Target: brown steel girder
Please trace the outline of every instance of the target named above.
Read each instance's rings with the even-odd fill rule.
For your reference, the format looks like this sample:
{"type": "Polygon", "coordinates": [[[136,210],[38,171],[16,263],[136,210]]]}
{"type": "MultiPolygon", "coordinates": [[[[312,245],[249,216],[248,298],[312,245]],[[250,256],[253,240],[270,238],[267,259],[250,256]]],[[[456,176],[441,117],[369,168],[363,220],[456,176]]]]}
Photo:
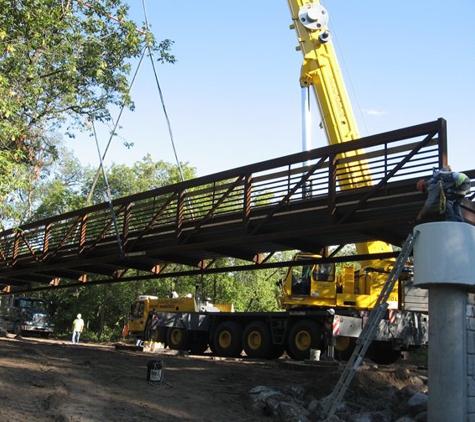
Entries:
{"type": "MultiPolygon", "coordinates": [[[[425,199],[414,187],[418,178],[430,176],[432,168],[447,164],[446,126],[443,118],[436,121],[365,138],[340,145],[334,145],[242,167],[114,200],[114,211],[120,226],[121,249],[118,247],[108,203],[100,204],[27,225],[0,233],[0,285],[47,285],[60,277],[75,282],[88,274],[97,278],[93,282],[112,282],[127,279],[128,269],[141,270],[141,277],[157,278],[180,274],[216,272],[219,258],[237,258],[252,262],[251,267],[282,266],[267,259],[275,252],[294,249],[318,253],[328,246],[381,240],[399,246],[412,229],[414,220],[425,199]],[[352,168],[363,161],[368,168],[372,182],[369,186],[348,189],[352,168]],[[171,264],[181,264],[191,268],[177,268],[171,264]],[[205,261],[214,261],[213,268],[205,265],[205,261]]],[[[472,225],[475,221],[471,199],[463,204],[466,218],[472,225]]],[[[473,181],[475,170],[464,171],[473,181]]]]}

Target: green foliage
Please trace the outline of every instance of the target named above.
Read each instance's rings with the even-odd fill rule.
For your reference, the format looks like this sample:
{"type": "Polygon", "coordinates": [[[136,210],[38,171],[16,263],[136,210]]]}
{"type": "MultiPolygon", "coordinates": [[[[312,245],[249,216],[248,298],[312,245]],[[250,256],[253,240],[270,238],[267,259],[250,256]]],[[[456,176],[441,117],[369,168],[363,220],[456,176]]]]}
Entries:
{"type": "Polygon", "coordinates": [[[72,323],[78,313],[82,314],[85,324],[84,338],[95,339],[101,341],[109,341],[113,335],[120,337],[124,319],[128,316],[131,303],[136,294],[133,288],[133,283],[115,283],[117,284],[93,285],[67,289],[52,290],[42,293],[41,297],[49,303],[49,309],[54,319],[56,332],[64,335],[71,333],[72,323]]]}
{"type": "MultiPolygon", "coordinates": [[[[273,311],[280,310],[277,300],[280,294],[280,290],[276,284],[283,274],[283,270],[267,269],[255,271],[240,271],[207,275],[201,279],[196,279],[199,290],[201,296],[211,298],[211,301],[217,303],[232,303],[236,311],[273,311]]],[[[224,260],[229,265],[239,265],[244,264],[244,261],[235,261],[231,259],[224,260]]],[[[225,266],[225,262],[220,262],[218,266],[225,266]]]]}
{"type": "MultiPolygon", "coordinates": [[[[107,177],[112,198],[117,198],[130,195],[137,193],[147,191],[159,187],[181,182],[181,176],[178,168],[176,165],[162,161],[154,162],[150,154],[147,154],[141,161],[137,161],[130,167],[123,165],[112,164],[107,170],[107,177]]],[[[103,178],[101,174],[95,188],[92,203],[99,203],[104,201],[105,186],[103,178]]],[[[98,171],[90,169],[86,171],[85,179],[91,182],[84,185],[83,195],[87,197],[89,189],[98,171]]],[[[185,179],[191,179],[195,177],[196,172],[195,168],[190,167],[187,163],[180,163],[185,179]]]]}
{"type": "MultiPolygon", "coordinates": [[[[0,208],[3,212],[4,216],[8,216],[13,222],[12,226],[16,224],[21,220],[22,213],[17,212],[14,199],[15,193],[27,186],[27,174],[28,172],[26,166],[16,164],[21,160],[21,152],[17,151],[0,150],[0,173],[2,176],[2,180],[0,183],[0,200],[2,204],[0,208]]],[[[0,218],[0,229],[6,228],[6,224],[5,218],[0,218]]],[[[0,212],[0,217],[2,216],[2,212],[0,212]]]]}
{"type": "MultiPolygon", "coordinates": [[[[194,293],[195,280],[191,277],[179,279],[166,279],[117,283],[102,285],[87,285],[77,288],[52,290],[42,293],[42,298],[48,301],[55,320],[57,332],[63,334],[70,332],[72,322],[78,313],[82,314],[86,327],[83,338],[105,341],[120,335],[124,321],[128,315],[131,303],[139,293],[167,297],[175,288],[184,294],[194,293]]],[[[32,180],[30,186],[30,200],[27,205],[18,197],[15,205],[18,211],[30,209],[30,219],[35,220],[49,217],[83,207],[91,181],[96,173],[91,167],[83,167],[68,151],[58,148],[60,160],[50,168],[44,179],[32,180]]],[[[153,162],[149,155],[132,166],[113,165],[105,170],[114,198],[128,195],[180,181],[180,175],[176,166],[162,161],[153,162]]],[[[104,182],[101,176],[97,185],[96,200],[103,201],[104,182]]],[[[195,169],[183,163],[183,173],[190,178],[194,177],[195,169]]],[[[142,275],[139,271],[130,270],[124,275],[128,278],[142,275]]]]}
{"type": "MultiPolygon", "coordinates": [[[[69,133],[84,126],[85,120],[109,121],[111,117],[109,111],[111,105],[133,108],[133,103],[129,95],[128,76],[131,69],[130,60],[140,56],[146,47],[162,62],[175,62],[174,57],[169,53],[172,43],[169,39],[158,43],[150,33],[139,29],[128,17],[128,6],[120,0],[61,1],[53,0],[0,0],[0,169],[3,175],[13,175],[12,179],[3,177],[0,183],[0,200],[20,194],[16,190],[24,190],[34,177],[39,178],[43,170],[57,154],[54,131],[67,124],[69,133]]],[[[0,215],[2,219],[18,216],[8,206],[0,205],[0,215]]]]}
{"type": "MultiPolygon", "coordinates": [[[[197,293],[202,298],[210,298],[212,303],[232,303],[237,311],[278,311],[277,297],[281,294],[276,282],[284,276],[285,269],[267,269],[258,271],[217,273],[204,276],[173,277],[139,281],[119,282],[101,285],[92,285],[87,282],[81,287],[43,291],[40,296],[48,302],[56,324],[57,335],[70,337],[72,322],[80,312],[85,322],[85,331],[82,337],[84,341],[115,341],[120,337],[123,325],[129,313],[131,302],[139,295],[154,295],[167,298],[171,291],[176,291],[181,296],[197,293]]],[[[82,167],[79,162],[58,144],[57,148],[59,160],[53,163],[43,177],[29,180],[27,201],[23,201],[21,195],[16,197],[16,207],[19,213],[28,211],[29,219],[35,220],[52,216],[83,207],[91,183],[97,171],[89,167],[82,167]]],[[[113,164],[106,172],[113,198],[124,196],[178,182],[182,179],[177,166],[161,161],[154,163],[149,155],[129,167],[113,164]]],[[[94,196],[94,202],[103,201],[104,183],[101,174],[94,196]]],[[[244,260],[222,260],[215,264],[221,267],[245,264],[244,260]]],[[[183,163],[182,169],[186,178],[194,177],[195,169],[183,163]]],[[[140,271],[128,270],[123,277],[132,278],[143,275],[140,271]]],[[[170,264],[166,270],[171,272],[188,269],[177,264],[170,264]]],[[[274,260],[287,260],[291,257],[286,254],[275,254],[274,260]]],[[[89,276],[88,281],[94,281],[94,277],[89,276]]],[[[202,201],[210,200],[205,196],[202,201]]]]}

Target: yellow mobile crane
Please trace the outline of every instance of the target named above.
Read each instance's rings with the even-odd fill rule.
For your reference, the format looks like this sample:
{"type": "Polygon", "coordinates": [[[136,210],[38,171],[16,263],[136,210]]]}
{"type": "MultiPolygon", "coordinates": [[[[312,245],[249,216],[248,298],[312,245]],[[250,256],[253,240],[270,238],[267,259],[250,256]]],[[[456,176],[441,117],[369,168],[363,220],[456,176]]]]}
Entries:
{"type": "MultiPolygon", "coordinates": [[[[269,359],[279,357],[285,350],[292,359],[303,360],[309,358],[311,349],[322,349],[331,358],[335,349],[339,358],[348,358],[367,319],[368,311],[373,307],[385,283],[392,265],[392,261],[377,260],[361,262],[362,268],[355,271],[354,266],[345,266],[341,275],[336,276],[334,264],[320,263],[316,265],[305,263],[308,259],[323,258],[315,254],[298,253],[294,259],[303,263],[291,267],[282,283],[282,295],[280,302],[284,312],[149,312],[143,336],[144,340],[154,335],[156,341],[163,342],[173,349],[202,352],[209,346],[214,353],[220,356],[238,356],[244,351],[248,357],[269,359]]],[[[354,140],[359,136],[328,28],[328,14],[318,0],[288,0],[293,22],[292,26],[297,32],[300,48],[304,57],[300,81],[302,88],[314,87],[329,144],[337,144],[354,140]]],[[[388,315],[381,323],[370,351],[372,359],[379,363],[391,363],[398,358],[402,349],[423,345],[428,341],[427,317],[424,313],[400,310],[399,292],[397,286],[391,295],[388,315]]],[[[371,186],[372,182],[365,160],[344,160],[350,156],[341,156],[337,170],[341,190],[371,186]]],[[[358,254],[378,254],[392,251],[391,245],[378,241],[356,244],[358,254]]],[[[405,277],[410,279],[411,273],[405,272],[405,277]]]]}
{"type": "MultiPolygon", "coordinates": [[[[356,123],[328,28],[329,14],[318,0],[288,0],[293,22],[291,26],[297,33],[299,44],[297,49],[302,51],[303,57],[300,80],[301,87],[307,91],[313,87],[326,135],[329,144],[337,144],[358,139],[359,135],[356,123]]],[[[393,264],[393,260],[374,260],[361,262],[361,268],[355,271],[353,266],[344,266],[342,274],[337,278],[334,266],[322,264],[314,266],[305,265],[292,267],[288,272],[283,284],[283,296],[279,299],[284,309],[293,309],[301,307],[325,307],[338,308],[345,307],[363,311],[372,309],[384,285],[393,264]]],[[[345,181],[341,185],[342,190],[368,186],[372,186],[371,177],[365,160],[358,160],[350,165],[342,164],[345,181]]],[[[392,246],[379,240],[365,243],[356,244],[356,252],[363,255],[393,252],[392,246]]],[[[352,352],[355,341],[355,335],[348,336],[342,335],[341,325],[339,334],[333,338],[336,349],[345,357],[352,352]]],[[[398,317],[402,321],[406,320],[403,316],[396,314],[399,304],[399,292],[397,284],[390,298],[389,306],[392,318],[398,317]]],[[[299,333],[300,348],[305,349],[307,344],[312,343],[313,332],[305,328],[299,333]]],[[[393,347],[383,347],[381,361],[389,361],[398,355],[397,348],[393,353],[393,347]]],[[[293,258],[297,261],[317,257],[317,255],[300,253],[293,258]]],[[[346,317],[338,319],[340,323],[346,320],[346,324],[359,323],[346,317]]]]}
{"type": "MultiPolygon", "coordinates": [[[[307,1],[297,0],[288,0],[293,22],[291,28],[295,29],[298,35],[299,45],[297,49],[302,51],[304,57],[301,71],[300,84],[303,89],[314,88],[322,122],[329,144],[338,144],[351,141],[359,138],[357,127],[341,72],[328,28],[328,13],[318,0],[307,1]]],[[[367,283],[369,288],[357,289],[359,294],[354,296],[354,289],[346,289],[344,295],[350,295],[355,297],[338,298],[333,289],[326,290],[328,294],[308,295],[303,302],[301,297],[295,298],[292,289],[291,277],[287,277],[281,302],[284,307],[290,307],[304,304],[310,306],[343,306],[347,303],[358,308],[369,308],[375,303],[378,293],[384,284],[385,278],[380,271],[367,283]]],[[[371,176],[367,167],[365,160],[358,160],[355,164],[352,160],[351,165],[342,164],[345,182],[341,184],[341,189],[351,189],[372,185],[371,176]]],[[[379,241],[356,244],[356,252],[361,255],[394,252],[390,244],[379,241]]],[[[364,268],[369,267],[387,272],[391,265],[391,261],[377,260],[361,263],[364,268]]],[[[303,259],[306,255],[299,254],[295,259],[303,259]]],[[[397,303],[397,291],[393,301],[397,303]]],[[[313,254],[306,257],[315,257],[313,254]]]]}
{"type": "MultiPolygon", "coordinates": [[[[301,70],[300,83],[302,88],[314,88],[322,122],[329,144],[338,144],[354,140],[360,137],[345,85],[343,80],[335,51],[331,42],[331,35],[327,25],[329,17],[328,13],[318,0],[303,1],[288,0],[293,22],[291,26],[297,32],[299,44],[297,49],[303,52],[303,62],[301,70]]],[[[350,189],[372,185],[371,177],[365,160],[342,165],[351,176],[342,185],[342,189],[350,189]]],[[[359,244],[357,251],[361,253],[376,253],[393,251],[389,244],[378,241],[359,244]]]]}

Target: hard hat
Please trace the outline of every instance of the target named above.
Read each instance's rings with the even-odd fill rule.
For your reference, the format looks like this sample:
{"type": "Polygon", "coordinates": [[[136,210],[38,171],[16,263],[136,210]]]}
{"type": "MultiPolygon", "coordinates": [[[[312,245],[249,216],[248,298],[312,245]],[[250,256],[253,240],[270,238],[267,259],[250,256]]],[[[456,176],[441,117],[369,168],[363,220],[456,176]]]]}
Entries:
{"type": "Polygon", "coordinates": [[[79,314],[81,313],[77,314],[77,318],[81,318],[81,314],[79,314]]]}
{"type": "Polygon", "coordinates": [[[416,186],[417,190],[421,192],[424,192],[425,190],[425,183],[426,183],[425,179],[421,179],[417,182],[416,186]]]}

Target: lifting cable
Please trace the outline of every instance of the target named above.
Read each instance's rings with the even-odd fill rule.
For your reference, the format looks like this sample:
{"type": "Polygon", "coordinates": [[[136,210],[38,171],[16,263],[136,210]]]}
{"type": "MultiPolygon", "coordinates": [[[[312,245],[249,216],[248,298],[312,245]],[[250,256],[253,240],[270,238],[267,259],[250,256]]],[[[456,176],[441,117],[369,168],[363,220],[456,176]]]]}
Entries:
{"type": "MultiPolygon", "coordinates": [[[[104,179],[106,200],[107,200],[114,228],[116,235],[121,258],[125,257],[120,233],[117,222],[117,217],[114,209],[111,192],[103,162],[107,154],[109,147],[114,136],[125,106],[126,105],[122,105],[118,116],[103,155],[101,154],[97,134],[95,127],[94,120],[92,120],[92,127],[100,163],[91,187],[90,191],[86,200],[86,206],[91,203],[92,197],[100,175],[101,171],[104,179]]],[[[130,93],[139,71],[139,70],[147,49],[144,48],[135,73],[133,77],[127,92],[130,93]]],[[[85,6],[93,9],[97,11],[93,6],[80,0],[77,1],[85,6]]],[[[120,24],[123,24],[120,20],[110,15],[106,14],[107,18],[115,20],[120,24]]]]}
{"type": "Polygon", "coordinates": [[[101,154],[97,136],[95,128],[94,122],[92,122],[92,126],[96,143],[96,145],[100,161],[100,165],[99,169],[103,169],[102,170],[105,186],[105,191],[107,198],[113,224],[116,234],[119,250],[121,258],[125,257],[120,234],[117,222],[117,218],[114,209],[109,185],[108,180],[101,156],[101,154]]]}
{"type": "MultiPolygon", "coordinates": [[[[337,34],[337,30],[334,24],[334,20],[332,18],[330,21],[331,31],[331,35],[335,42],[333,44],[338,48],[339,54],[348,78],[351,89],[354,95],[358,111],[367,136],[369,135],[369,132],[366,120],[362,109],[359,100],[358,94],[352,80],[351,75],[344,56],[343,51],[339,42],[337,34]]],[[[322,0],[322,4],[326,9],[327,7],[325,0],[322,0]]],[[[361,136],[361,132],[359,135],[361,136]]]]}
{"type": "MultiPolygon", "coordinates": [[[[130,93],[132,86],[146,51],[148,51],[151,62],[154,75],[166,120],[174,154],[177,165],[180,175],[182,181],[186,181],[185,180],[181,165],[176,149],[171,125],[165,105],[163,94],[161,88],[153,59],[153,52],[148,42],[146,42],[146,47],[145,47],[136,72],[128,92],[130,93]]],[[[85,7],[91,8],[97,12],[106,16],[106,17],[115,21],[122,25],[123,23],[121,20],[111,15],[103,13],[90,4],[85,2],[82,0],[76,0],[85,7]]],[[[146,32],[151,32],[149,26],[145,0],[142,0],[143,9],[146,28],[146,32]]],[[[102,159],[104,159],[118,124],[118,121],[117,121],[108,143],[102,159]]],[[[100,173],[100,169],[99,168],[91,191],[93,191],[97,182],[97,178],[100,173]]],[[[119,120],[124,107],[122,106],[118,119],[119,120]]],[[[91,198],[91,192],[88,197],[87,203],[89,203],[91,198]]],[[[136,30],[142,34],[146,33],[136,28],[136,30]]]]}
{"type": "MultiPolygon", "coordinates": [[[[122,105],[118,117],[110,134],[110,137],[107,144],[103,156],[99,155],[100,163],[99,167],[97,171],[92,185],[86,201],[86,206],[90,204],[92,200],[92,196],[98,181],[103,165],[103,161],[105,158],[112,140],[116,133],[116,130],[125,107],[125,105],[122,105]]],[[[135,73],[133,77],[127,92],[129,95],[137,76],[147,49],[146,46],[143,51],[135,73]]],[[[96,144],[97,142],[97,135],[94,129],[94,135],[96,138],[96,144]]]]}
{"type": "MultiPolygon", "coordinates": [[[[90,191],[86,200],[86,206],[91,203],[94,191],[101,173],[101,171],[103,176],[105,185],[105,192],[117,238],[119,248],[122,259],[125,255],[117,222],[117,218],[114,210],[111,192],[103,162],[106,156],[112,140],[116,133],[116,130],[125,107],[125,105],[122,105],[117,119],[111,132],[110,137],[103,154],[101,153],[94,123],[92,120],[92,126],[96,145],[99,157],[100,163],[91,187],[90,191]]],[[[147,42],[144,48],[135,73],[128,89],[128,93],[130,93],[137,76],[146,52],[148,51],[163,110],[165,116],[175,158],[179,172],[182,181],[185,181],[183,171],[177,153],[170,121],[165,105],[164,99],[153,58],[153,51],[149,43],[147,42]]],[[[145,19],[146,31],[149,32],[149,24],[146,9],[145,0],[142,1],[145,19]]],[[[87,7],[92,7],[91,5],[80,0],[77,1],[87,7]]],[[[192,206],[188,197],[187,201],[193,218],[192,206]]],[[[121,21],[107,14],[107,17],[115,20],[121,24],[121,21]]]]}
{"type": "MultiPolygon", "coordinates": [[[[178,170],[182,181],[184,182],[185,180],[181,164],[179,160],[174,140],[174,138],[170,120],[168,116],[167,110],[165,104],[164,98],[155,65],[153,57],[153,52],[151,48],[149,43],[147,43],[147,47],[156,83],[162,107],[167,124],[169,134],[175,158],[178,170]]],[[[150,32],[147,13],[146,8],[145,0],[142,0],[146,30],[150,32]]],[[[187,198],[188,207],[189,207],[192,219],[194,218],[193,211],[193,207],[191,203],[190,198],[187,198]]]]}
{"type": "MultiPolygon", "coordinates": [[[[185,181],[184,176],[180,162],[178,156],[175,145],[173,133],[165,104],[164,99],[156,69],[153,57],[153,52],[150,46],[147,42],[147,47],[154,75],[164,114],[167,124],[169,134],[175,158],[180,175],[182,181],[185,181]]],[[[145,1],[146,0],[142,0],[145,22],[146,30],[150,33],[145,1]]]]}
{"type": "MultiPolygon", "coordinates": [[[[94,120],[92,120],[92,127],[100,163],[91,187],[90,191],[86,200],[86,205],[90,205],[94,191],[101,173],[103,177],[105,186],[104,187],[105,193],[117,239],[121,259],[125,257],[120,232],[118,226],[116,212],[115,214],[110,187],[103,162],[107,154],[110,145],[114,136],[124,109],[126,105],[122,105],[118,117],[116,121],[105,150],[103,154],[101,154],[97,134],[95,127],[94,120]]],[[[135,73],[128,89],[128,93],[130,93],[137,76],[147,48],[144,49],[135,73]]]]}

